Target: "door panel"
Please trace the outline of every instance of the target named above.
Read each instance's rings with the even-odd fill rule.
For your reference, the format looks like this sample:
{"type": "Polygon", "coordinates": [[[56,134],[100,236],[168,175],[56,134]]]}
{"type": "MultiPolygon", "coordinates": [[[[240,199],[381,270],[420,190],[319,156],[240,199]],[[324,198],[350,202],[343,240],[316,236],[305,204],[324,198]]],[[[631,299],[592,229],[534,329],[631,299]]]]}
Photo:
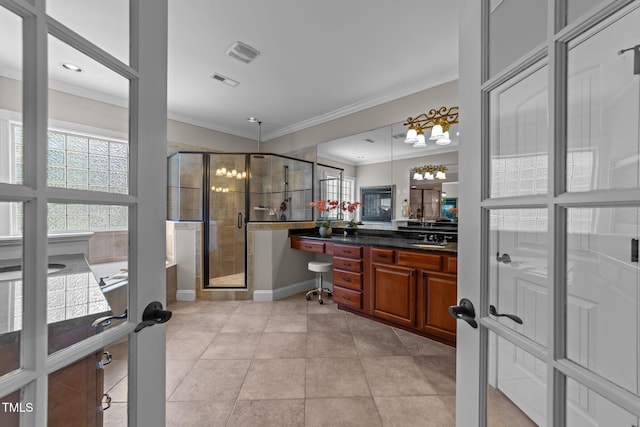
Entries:
{"type": "Polygon", "coordinates": [[[165,362],[163,326],[150,327],[137,334],[132,333],[149,301],[165,299],[164,281],[166,189],[166,69],[167,1],[147,0],[120,2],[97,20],[94,7],[75,10],[68,2],[57,2],[60,8],[69,7],[65,20],[78,34],[46,15],[45,2],[4,1],[0,9],[0,32],[16,49],[0,50],[0,203],[0,263],[18,260],[7,241],[18,240],[22,248],[21,300],[12,310],[14,328],[21,322],[19,370],[12,366],[12,376],[0,376],[0,395],[12,401],[18,395],[22,406],[10,408],[10,417],[18,413],[21,425],[102,425],[104,378],[99,359],[105,348],[123,340],[128,342],[128,386],[124,400],[124,416],[115,424],[164,425],[164,402],[165,362]],[[101,261],[114,260],[119,250],[128,270],[126,283],[111,283],[92,271],[92,253],[101,261]],[[102,44],[113,46],[115,29],[126,29],[124,61],[101,49],[102,44]],[[129,315],[120,321],[106,319],[91,326],[98,317],[125,312],[129,315]],[[110,22],[109,33],[93,39],[99,28],[98,22],[110,22]],[[77,61],[82,73],[61,68],[61,62],[77,61]],[[24,28],[17,33],[14,13],[24,18],[24,28]],[[98,234],[107,239],[92,245],[98,234]]]}
{"type": "Polygon", "coordinates": [[[416,319],[416,270],[414,269],[374,264],[372,267],[373,285],[374,305],[373,311],[374,315],[408,326],[414,326],[416,319]]]}
{"type": "Polygon", "coordinates": [[[567,407],[571,409],[567,413],[566,426],[571,427],[621,426],[638,426],[638,417],[637,417],[608,400],[574,380],[570,378],[567,381],[567,407]]]}

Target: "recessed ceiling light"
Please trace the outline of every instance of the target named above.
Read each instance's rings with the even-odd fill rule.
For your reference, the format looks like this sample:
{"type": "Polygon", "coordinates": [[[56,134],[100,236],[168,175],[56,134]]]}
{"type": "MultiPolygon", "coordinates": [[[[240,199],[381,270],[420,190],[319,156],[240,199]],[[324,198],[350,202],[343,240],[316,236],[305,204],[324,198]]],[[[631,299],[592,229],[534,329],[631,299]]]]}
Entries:
{"type": "Polygon", "coordinates": [[[61,63],[60,65],[64,68],[70,71],[79,72],[83,72],[83,69],[80,67],[74,64],[70,63],[61,63]]]}
{"type": "Polygon", "coordinates": [[[363,159],[366,157],[363,155],[358,155],[357,158],[359,159],[363,159]]]}
{"type": "Polygon", "coordinates": [[[251,123],[254,123],[259,122],[259,119],[256,118],[251,116],[252,117],[247,117],[246,120],[251,123]]]}

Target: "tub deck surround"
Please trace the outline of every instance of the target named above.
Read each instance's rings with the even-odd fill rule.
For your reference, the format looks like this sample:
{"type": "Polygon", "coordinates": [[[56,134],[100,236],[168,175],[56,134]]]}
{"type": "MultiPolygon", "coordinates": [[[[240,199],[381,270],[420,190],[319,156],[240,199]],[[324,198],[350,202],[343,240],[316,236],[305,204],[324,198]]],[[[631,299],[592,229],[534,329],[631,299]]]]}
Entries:
{"type": "MultiPolygon", "coordinates": [[[[83,253],[48,256],[49,266],[57,265],[47,277],[47,300],[48,350],[49,354],[68,347],[100,332],[103,326],[92,327],[92,322],[97,319],[114,314],[110,305],[111,299],[106,293],[116,295],[127,289],[127,285],[118,287],[114,284],[111,290],[104,293],[91,270],[83,253]]],[[[77,425],[102,425],[102,413],[99,409],[103,395],[103,380],[104,368],[100,368],[103,354],[101,350],[59,370],[49,375],[49,387],[48,420],[50,425],[70,425],[70,413],[77,425]],[[78,412],[78,408],[86,408],[86,413],[78,412]]],[[[5,308],[0,323],[0,375],[20,368],[20,339],[22,327],[22,275],[4,281],[0,276],[0,302],[5,308]]],[[[0,268],[21,265],[22,259],[0,259],[0,268]]],[[[0,413],[0,425],[13,425],[10,412],[0,413]]],[[[14,403],[19,402],[19,395],[15,395],[14,403]]]]}
{"type": "Polygon", "coordinates": [[[455,347],[456,333],[456,321],[448,314],[448,307],[457,304],[457,243],[448,243],[436,248],[423,240],[417,240],[413,234],[397,232],[364,230],[356,236],[344,236],[340,229],[329,238],[321,238],[315,229],[290,231],[291,248],[317,256],[332,256],[333,270],[333,301],[338,304],[338,308],[428,337],[455,347]]]}
{"type": "MultiPolygon", "coordinates": [[[[59,264],[65,266],[48,274],[47,279],[48,292],[47,297],[47,321],[50,326],[50,335],[58,325],[61,329],[68,329],[85,324],[90,325],[92,321],[100,317],[112,314],[109,303],[88,265],[84,254],[55,255],[47,257],[49,264],[59,264]]],[[[6,307],[11,307],[10,313],[21,313],[22,303],[22,292],[3,292],[2,304],[6,307]]],[[[21,330],[21,316],[16,316],[16,319],[3,319],[0,329],[0,334],[21,330]]],[[[15,287],[22,284],[21,278],[12,280],[4,280],[0,279],[0,288],[15,287]]],[[[0,260],[0,268],[21,264],[21,259],[0,260]]]]}

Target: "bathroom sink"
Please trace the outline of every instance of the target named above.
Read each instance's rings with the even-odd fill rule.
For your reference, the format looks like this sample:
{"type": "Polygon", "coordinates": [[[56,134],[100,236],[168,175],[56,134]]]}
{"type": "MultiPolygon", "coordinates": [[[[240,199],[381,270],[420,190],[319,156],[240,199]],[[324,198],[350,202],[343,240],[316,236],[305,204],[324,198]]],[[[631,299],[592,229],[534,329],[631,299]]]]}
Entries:
{"type": "Polygon", "coordinates": [[[441,243],[420,243],[418,244],[413,244],[413,246],[419,248],[423,249],[434,248],[443,248],[445,245],[441,243]]]}
{"type": "MultiPolygon", "coordinates": [[[[22,265],[13,265],[15,266],[0,267],[0,281],[18,280],[22,279],[22,265]]],[[[63,264],[53,263],[48,264],[47,274],[51,274],[61,270],[67,266],[63,264]]]]}

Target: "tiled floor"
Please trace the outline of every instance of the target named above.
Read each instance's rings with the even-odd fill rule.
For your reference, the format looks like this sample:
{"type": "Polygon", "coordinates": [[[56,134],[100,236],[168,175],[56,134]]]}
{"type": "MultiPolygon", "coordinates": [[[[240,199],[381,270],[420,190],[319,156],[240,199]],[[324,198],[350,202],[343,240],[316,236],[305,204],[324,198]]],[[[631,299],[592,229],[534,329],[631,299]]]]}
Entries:
{"type": "MultiPolygon", "coordinates": [[[[284,300],[272,302],[235,301],[215,302],[211,301],[179,302],[168,306],[174,315],[167,325],[167,346],[166,417],[168,426],[246,426],[250,427],[321,426],[352,426],[356,427],[389,426],[400,427],[455,426],[455,349],[422,337],[338,310],[329,298],[320,306],[316,300],[307,302],[301,294],[284,300]]],[[[108,348],[114,360],[105,371],[105,389],[113,399],[110,410],[104,412],[104,427],[119,427],[126,425],[127,397],[127,355],[126,342],[108,348]]],[[[535,425],[503,395],[496,391],[489,394],[490,426],[530,426],[535,425]]]]}
{"type": "Polygon", "coordinates": [[[287,299],[273,302],[181,302],[172,305],[173,318],[167,325],[167,424],[174,426],[364,426],[454,426],[455,350],[445,345],[338,310],[329,298],[322,306],[314,300],[307,302],[302,294],[287,299]]]}

